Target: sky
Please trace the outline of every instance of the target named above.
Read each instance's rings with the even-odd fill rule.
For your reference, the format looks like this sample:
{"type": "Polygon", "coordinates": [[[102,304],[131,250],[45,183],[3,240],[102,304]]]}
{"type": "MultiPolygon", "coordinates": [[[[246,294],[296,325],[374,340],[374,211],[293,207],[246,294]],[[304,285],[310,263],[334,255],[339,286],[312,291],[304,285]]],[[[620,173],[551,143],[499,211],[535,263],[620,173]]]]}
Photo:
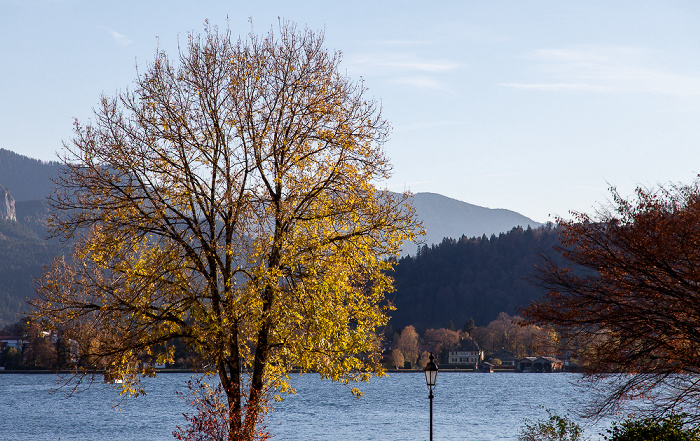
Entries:
{"type": "Polygon", "coordinates": [[[138,71],[152,61],[158,47],[174,56],[189,33],[202,33],[205,20],[242,37],[250,32],[265,33],[282,18],[324,33],[327,49],[343,51],[342,69],[353,79],[363,79],[371,95],[383,104],[383,114],[394,127],[385,148],[394,166],[394,176],[383,184],[393,191],[434,192],[480,206],[511,209],[542,223],[569,216],[572,211],[591,212],[610,199],[610,186],[630,195],[636,186],[692,182],[700,171],[700,1],[589,0],[373,1],[192,1],[0,0],[0,147],[41,160],[56,160],[64,142],[70,141],[74,119],[87,122],[102,93],[110,97],[132,85],[138,71]]]}

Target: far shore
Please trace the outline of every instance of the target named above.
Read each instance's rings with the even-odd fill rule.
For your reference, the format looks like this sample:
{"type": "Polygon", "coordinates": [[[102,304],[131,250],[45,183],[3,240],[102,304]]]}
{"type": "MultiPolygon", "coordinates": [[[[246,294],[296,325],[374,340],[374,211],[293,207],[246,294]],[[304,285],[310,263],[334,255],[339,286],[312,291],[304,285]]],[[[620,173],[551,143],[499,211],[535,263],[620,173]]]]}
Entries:
{"type": "MultiPolygon", "coordinates": [[[[74,374],[80,374],[81,372],[70,370],[0,370],[0,374],[57,374],[61,375],[74,374]]],[[[156,369],[155,374],[185,373],[194,374],[203,372],[187,369],[167,369],[156,369]]],[[[472,369],[447,368],[438,369],[442,373],[481,373],[472,369]]],[[[422,369],[385,369],[386,374],[405,373],[423,373],[422,369]]],[[[515,372],[514,369],[509,369],[495,369],[492,373],[510,373],[515,372]]],[[[87,375],[93,374],[98,375],[103,374],[103,371],[88,372],[87,375]]],[[[289,374],[296,374],[301,373],[297,370],[291,370],[289,374]]],[[[569,372],[571,371],[562,370],[553,373],[565,372],[569,372]]],[[[312,374],[310,371],[308,374],[312,374]]]]}
{"type": "MultiPolygon", "coordinates": [[[[0,370],[0,374],[75,374],[80,372],[69,370],[0,370]]],[[[183,369],[156,369],[155,374],[180,373],[202,373],[198,371],[183,369]]],[[[424,371],[417,369],[386,369],[385,373],[421,373],[424,371]]],[[[440,369],[440,372],[455,373],[480,373],[471,369],[440,369]]],[[[494,373],[503,372],[514,372],[514,369],[505,369],[501,370],[495,370],[494,373]]],[[[98,375],[104,373],[101,371],[97,371],[95,372],[89,372],[88,375],[93,374],[98,375]]],[[[296,374],[301,373],[297,370],[291,370],[290,374],[296,374]]],[[[310,371],[308,374],[312,374],[310,371]]]]}

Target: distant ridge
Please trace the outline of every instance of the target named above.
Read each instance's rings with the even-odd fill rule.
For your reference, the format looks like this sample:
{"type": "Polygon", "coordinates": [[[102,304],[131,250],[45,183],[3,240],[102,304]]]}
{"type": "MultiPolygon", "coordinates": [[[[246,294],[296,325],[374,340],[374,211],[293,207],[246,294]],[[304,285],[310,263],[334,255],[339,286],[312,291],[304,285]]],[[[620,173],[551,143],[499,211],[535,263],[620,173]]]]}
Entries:
{"type": "MultiPolygon", "coordinates": [[[[517,226],[537,228],[542,224],[511,210],[482,207],[434,193],[415,193],[413,201],[418,216],[424,223],[427,233],[423,240],[427,245],[438,244],[446,237],[458,239],[463,235],[470,237],[478,237],[506,232],[517,226]]],[[[16,201],[44,200],[53,193],[52,178],[58,177],[62,164],[56,161],[43,161],[27,157],[5,149],[0,149],[0,185],[8,189],[16,201]]],[[[415,246],[408,245],[404,247],[405,253],[415,254],[415,246]]]]}
{"type": "Polygon", "coordinates": [[[57,177],[61,168],[61,164],[56,161],[43,161],[27,157],[17,153],[4,149],[0,149],[0,184],[9,190],[16,201],[43,200],[52,194],[53,183],[52,178],[57,177]]]}
{"type": "MultiPolygon", "coordinates": [[[[424,250],[419,259],[405,259],[397,271],[397,305],[406,310],[395,314],[394,323],[410,323],[431,307],[432,302],[423,302],[427,297],[434,296],[447,305],[450,314],[438,313],[437,309],[426,316],[425,326],[452,320],[456,323],[470,317],[483,321],[488,320],[494,313],[522,304],[505,298],[498,290],[505,277],[501,268],[496,266],[496,282],[490,281],[496,288],[489,290],[489,286],[463,290],[460,283],[466,287],[469,280],[461,279],[446,288],[448,275],[465,277],[463,269],[492,263],[483,256],[459,258],[451,255],[440,263],[445,274],[435,271],[431,265],[421,268],[422,264],[453,248],[468,247],[477,244],[504,244],[541,233],[531,231],[527,227],[537,228],[540,224],[511,210],[485,208],[433,193],[417,193],[413,200],[418,216],[427,227],[426,245],[440,244],[444,237],[456,239],[430,251],[424,250]],[[470,299],[491,298],[492,309],[470,310],[461,299],[467,291],[472,293],[470,299]],[[462,236],[477,237],[478,241],[459,240],[462,236]],[[487,237],[512,231],[501,239],[487,237]],[[417,289],[415,293],[409,292],[409,286],[417,289]],[[425,280],[411,278],[421,275],[425,280]],[[452,292],[453,299],[446,290],[452,292]],[[523,228],[511,231],[518,226],[523,228]]],[[[62,164],[37,160],[0,148],[0,186],[5,187],[15,201],[16,220],[0,220],[0,326],[17,321],[20,312],[26,308],[25,299],[35,297],[33,281],[61,250],[61,244],[47,239],[46,220],[50,212],[46,199],[53,191],[52,178],[59,176],[62,164]]],[[[513,261],[521,256],[507,246],[500,260],[513,261]]],[[[514,283],[507,291],[529,298],[534,296],[514,283]]],[[[416,245],[410,244],[404,248],[409,254],[416,254],[416,245]]]]}
{"type": "MultiPolygon", "coordinates": [[[[439,244],[446,237],[458,239],[462,236],[473,237],[496,235],[509,231],[516,226],[537,228],[542,224],[511,210],[482,207],[434,193],[415,193],[413,201],[418,216],[424,223],[428,234],[422,239],[426,245],[439,244]]],[[[5,149],[0,149],[0,185],[8,189],[17,202],[36,200],[44,200],[54,192],[52,179],[58,176],[62,166],[59,162],[33,159],[5,149]]],[[[406,244],[403,254],[415,254],[416,248],[415,244],[406,244]]]]}
{"type": "MultiPolygon", "coordinates": [[[[458,239],[462,236],[473,237],[489,236],[495,234],[507,232],[516,226],[536,228],[544,224],[535,221],[514,211],[505,209],[495,209],[478,206],[434,193],[415,193],[413,203],[418,216],[423,222],[427,232],[423,240],[427,245],[438,244],[446,237],[458,239]]],[[[415,249],[407,249],[408,254],[415,254],[415,249]]]]}

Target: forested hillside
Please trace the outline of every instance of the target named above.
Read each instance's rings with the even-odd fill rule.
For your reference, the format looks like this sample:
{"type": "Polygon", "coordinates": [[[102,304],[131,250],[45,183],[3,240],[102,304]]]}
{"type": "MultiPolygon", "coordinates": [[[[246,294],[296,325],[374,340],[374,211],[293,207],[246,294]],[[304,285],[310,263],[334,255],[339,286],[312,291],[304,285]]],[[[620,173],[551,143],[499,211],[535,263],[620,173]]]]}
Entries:
{"type": "Polygon", "coordinates": [[[33,282],[34,278],[40,276],[44,266],[48,264],[60,250],[60,244],[56,241],[48,241],[38,236],[28,225],[10,221],[0,221],[0,326],[14,322],[19,319],[21,312],[27,309],[26,299],[35,297],[33,282]]]}
{"type": "Polygon", "coordinates": [[[405,257],[400,260],[394,274],[397,290],[394,294],[394,302],[397,309],[392,311],[390,325],[395,329],[401,329],[410,324],[421,330],[444,327],[451,321],[459,328],[471,317],[478,326],[484,326],[496,318],[501,311],[514,315],[518,308],[544,295],[543,289],[530,284],[525,278],[533,273],[537,253],[541,251],[550,252],[558,242],[557,229],[549,225],[534,229],[518,227],[499,235],[454,239],[444,239],[440,245],[422,247],[416,256],[405,257]]]}
{"type": "Polygon", "coordinates": [[[12,195],[16,201],[39,200],[43,200],[50,195],[53,187],[52,178],[58,175],[60,170],[61,164],[57,162],[47,162],[27,157],[4,149],[0,149],[0,184],[11,191],[12,195]]]}
{"type": "Polygon", "coordinates": [[[49,207],[45,199],[51,194],[53,185],[52,178],[58,175],[61,165],[57,162],[46,162],[30,158],[4,149],[0,149],[0,186],[8,189],[15,202],[16,221],[0,221],[0,325],[14,322],[27,307],[26,300],[35,296],[33,280],[41,274],[44,266],[50,263],[53,258],[60,250],[60,245],[57,240],[50,241],[46,240],[48,233],[46,221],[49,215],[49,207]]]}

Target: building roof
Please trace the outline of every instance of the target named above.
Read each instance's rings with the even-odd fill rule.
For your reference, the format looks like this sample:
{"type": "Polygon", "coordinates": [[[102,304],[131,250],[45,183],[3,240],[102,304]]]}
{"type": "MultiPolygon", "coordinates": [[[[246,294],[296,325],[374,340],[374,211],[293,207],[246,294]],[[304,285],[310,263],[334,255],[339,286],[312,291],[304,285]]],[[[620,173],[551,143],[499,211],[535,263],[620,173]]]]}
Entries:
{"type": "Polygon", "coordinates": [[[563,363],[563,361],[558,359],[554,357],[546,356],[542,356],[544,357],[539,357],[538,360],[544,360],[551,363],[563,363]]]}

